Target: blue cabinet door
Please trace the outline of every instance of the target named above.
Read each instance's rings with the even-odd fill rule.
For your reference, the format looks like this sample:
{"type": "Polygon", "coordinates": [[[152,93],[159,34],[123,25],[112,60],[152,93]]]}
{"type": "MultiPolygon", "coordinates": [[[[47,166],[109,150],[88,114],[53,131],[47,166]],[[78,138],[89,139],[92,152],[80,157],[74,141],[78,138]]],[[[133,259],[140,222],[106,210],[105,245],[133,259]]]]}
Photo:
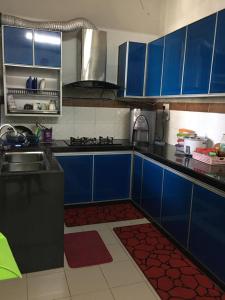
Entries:
{"type": "Polygon", "coordinates": [[[217,26],[215,45],[214,52],[214,56],[212,72],[211,80],[210,93],[224,93],[225,91],[225,41],[224,37],[225,19],[225,10],[223,10],[218,13],[217,26]]]}
{"type": "Polygon", "coordinates": [[[161,205],[162,186],[163,174],[163,169],[159,166],[147,160],[144,160],[143,165],[143,172],[142,193],[142,199],[141,201],[143,209],[154,219],[160,223],[161,205]]]}
{"type": "Polygon", "coordinates": [[[112,154],[110,155],[95,155],[94,160],[94,201],[101,201],[123,199],[129,199],[130,193],[130,183],[131,161],[131,154],[112,154]]]}
{"type": "Polygon", "coordinates": [[[143,160],[140,156],[134,155],[133,162],[133,178],[132,195],[132,200],[136,203],[140,205],[141,203],[141,198],[142,180],[142,166],[143,160]]]}
{"type": "Polygon", "coordinates": [[[83,155],[81,156],[61,156],[57,157],[58,160],[62,167],[64,171],[64,203],[67,204],[77,203],[90,202],[92,201],[92,174],[93,160],[93,156],[89,155],[83,155]]]}
{"type": "Polygon", "coordinates": [[[186,27],[185,27],[165,36],[165,45],[164,56],[163,71],[162,90],[161,95],[179,95],[181,92],[181,87],[183,67],[184,57],[185,44],[186,32],[186,27]]]}
{"type": "Polygon", "coordinates": [[[41,66],[56,67],[61,67],[61,33],[59,32],[54,32],[39,30],[35,30],[34,33],[34,47],[35,61],[35,65],[41,66]]]}
{"type": "Polygon", "coordinates": [[[209,83],[212,59],[213,45],[215,30],[216,14],[210,16],[192,24],[188,26],[187,36],[186,51],[184,71],[183,87],[182,94],[207,94],[209,89],[209,83]]]}
{"type": "Polygon", "coordinates": [[[192,208],[192,214],[190,232],[190,239],[189,248],[191,253],[203,264],[207,267],[219,278],[225,283],[225,266],[224,262],[225,244],[225,198],[210,191],[202,187],[195,185],[194,188],[192,208]]]}
{"type": "Polygon", "coordinates": [[[164,43],[164,37],[159,39],[158,39],[148,44],[148,53],[146,76],[146,84],[145,95],[148,96],[160,96],[161,90],[161,86],[162,66],[163,61],[164,43]]]}
{"type": "Polygon", "coordinates": [[[33,31],[30,29],[22,28],[18,28],[14,27],[4,26],[4,32],[3,30],[4,38],[4,63],[11,64],[33,65],[33,31]]]}
{"type": "Polygon", "coordinates": [[[126,68],[126,61],[127,47],[127,43],[124,43],[119,46],[118,55],[118,67],[117,80],[117,84],[118,84],[120,88],[118,92],[118,96],[121,97],[123,97],[125,93],[125,86],[126,68]]]}
{"type": "Polygon", "coordinates": [[[178,241],[185,247],[187,246],[188,233],[188,229],[190,217],[190,210],[192,191],[192,183],[189,181],[169,171],[165,170],[164,176],[163,189],[162,214],[162,224],[165,229],[178,241]]]}
{"type": "Polygon", "coordinates": [[[128,49],[127,81],[126,92],[126,96],[143,96],[144,81],[145,63],[146,45],[145,43],[129,42],[128,44],[129,50],[128,49]]]}

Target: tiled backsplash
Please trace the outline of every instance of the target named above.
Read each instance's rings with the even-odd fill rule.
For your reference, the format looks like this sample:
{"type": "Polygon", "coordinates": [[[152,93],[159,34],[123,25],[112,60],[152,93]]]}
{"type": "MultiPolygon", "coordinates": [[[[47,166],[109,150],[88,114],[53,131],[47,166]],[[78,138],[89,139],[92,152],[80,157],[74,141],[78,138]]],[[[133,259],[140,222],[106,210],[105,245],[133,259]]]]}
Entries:
{"type": "Polygon", "coordinates": [[[81,136],[96,137],[101,136],[112,136],[119,139],[129,139],[129,132],[130,110],[129,108],[105,108],[83,107],[63,107],[63,116],[58,118],[44,117],[5,117],[2,112],[1,123],[22,124],[30,128],[35,128],[36,120],[47,127],[53,127],[53,139],[66,139],[72,136],[81,136]]]}
{"type": "Polygon", "coordinates": [[[224,132],[225,134],[225,114],[217,113],[192,112],[185,111],[170,111],[170,120],[167,124],[167,142],[171,144],[176,144],[177,137],[176,136],[179,128],[187,128],[195,131],[200,136],[205,136],[211,140],[211,143],[218,143],[221,139],[224,132]]]}

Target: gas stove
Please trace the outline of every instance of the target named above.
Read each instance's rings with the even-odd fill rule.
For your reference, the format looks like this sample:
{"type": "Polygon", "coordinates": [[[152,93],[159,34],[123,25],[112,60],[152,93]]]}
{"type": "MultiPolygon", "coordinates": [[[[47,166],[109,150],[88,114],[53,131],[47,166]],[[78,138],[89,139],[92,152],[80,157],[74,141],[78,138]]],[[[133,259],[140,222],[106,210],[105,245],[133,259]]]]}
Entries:
{"type": "Polygon", "coordinates": [[[65,141],[65,143],[69,146],[92,146],[99,145],[97,146],[104,145],[122,145],[119,143],[115,143],[114,138],[109,136],[105,137],[99,136],[99,138],[98,139],[94,137],[95,138],[83,137],[78,137],[76,138],[72,137],[71,136],[69,141],[65,141]]]}

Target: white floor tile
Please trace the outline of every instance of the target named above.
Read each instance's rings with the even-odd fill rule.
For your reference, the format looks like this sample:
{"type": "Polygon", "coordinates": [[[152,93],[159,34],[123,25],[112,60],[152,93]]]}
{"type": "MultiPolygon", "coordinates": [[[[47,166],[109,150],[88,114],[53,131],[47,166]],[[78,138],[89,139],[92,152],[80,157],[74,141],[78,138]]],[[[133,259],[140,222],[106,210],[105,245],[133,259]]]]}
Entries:
{"type": "Polygon", "coordinates": [[[67,269],[71,270],[73,269],[69,267],[66,256],[65,255],[64,253],[64,270],[69,270],[67,269]]]}
{"type": "Polygon", "coordinates": [[[144,218],[140,219],[138,219],[132,220],[130,221],[130,225],[134,225],[143,224],[150,223],[148,219],[144,218]]]}
{"type": "Polygon", "coordinates": [[[82,232],[83,230],[82,231],[82,226],[78,226],[68,227],[65,226],[64,228],[64,232],[65,234],[69,233],[82,232]]]}
{"type": "Polygon", "coordinates": [[[110,245],[107,245],[107,248],[111,255],[113,259],[113,262],[120,261],[129,260],[130,257],[129,256],[123,249],[119,244],[114,244],[110,245]]]}
{"type": "Polygon", "coordinates": [[[28,300],[47,300],[58,299],[68,297],[70,296],[65,274],[64,272],[56,272],[58,273],[53,273],[48,275],[40,276],[29,277],[27,280],[28,282],[28,300]]]}
{"type": "Polygon", "coordinates": [[[108,283],[110,287],[114,287],[136,283],[144,281],[140,273],[134,266],[132,262],[130,261],[122,261],[120,262],[116,262],[108,264],[102,265],[101,264],[101,268],[108,283]]]}
{"type": "Polygon", "coordinates": [[[25,275],[22,279],[17,279],[0,281],[0,299],[5,300],[27,300],[27,279],[25,275]]]}
{"type": "Polygon", "coordinates": [[[131,285],[118,287],[116,288],[112,288],[112,290],[115,300],[157,300],[160,298],[155,297],[155,295],[151,293],[151,291],[148,287],[146,283],[139,283],[137,284],[131,285]]]}
{"type": "Polygon", "coordinates": [[[100,267],[96,266],[92,267],[87,267],[81,268],[67,269],[65,270],[68,283],[71,295],[77,295],[83,293],[94,292],[108,289],[108,287],[105,279],[101,271],[100,267]]]}
{"type": "Polygon", "coordinates": [[[51,275],[51,274],[59,272],[64,272],[64,268],[54,268],[56,269],[52,269],[36,272],[29,273],[25,274],[27,275],[27,278],[29,278],[37,276],[51,275]]]}
{"type": "Polygon", "coordinates": [[[96,224],[86,225],[80,226],[83,232],[84,231],[87,231],[98,230],[96,231],[101,230],[106,230],[107,228],[107,227],[106,223],[102,223],[100,224],[96,224]]]}
{"type": "Polygon", "coordinates": [[[112,230],[111,230],[107,228],[106,229],[100,230],[98,230],[99,233],[102,239],[106,245],[118,244],[118,241],[112,230]]]}
{"type": "Polygon", "coordinates": [[[124,221],[120,221],[107,223],[107,226],[110,228],[120,227],[127,226],[131,225],[131,220],[126,220],[124,221]]]}
{"type": "Polygon", "coordinates": [[[83,294],[75,296],[72,297],[72,300],[114,300],[114,299],[110,291],[111,290],[104,290],[106,291],[95,292],[93,293],[83,294]]]}

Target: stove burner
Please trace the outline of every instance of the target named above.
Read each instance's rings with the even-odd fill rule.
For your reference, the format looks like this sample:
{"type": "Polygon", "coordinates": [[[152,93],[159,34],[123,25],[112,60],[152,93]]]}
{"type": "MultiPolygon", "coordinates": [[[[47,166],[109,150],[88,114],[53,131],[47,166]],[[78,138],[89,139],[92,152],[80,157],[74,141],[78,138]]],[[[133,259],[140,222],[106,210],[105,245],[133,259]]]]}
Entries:
{"type": "Polygon", "coordinates": [[[84,145],[115,145],[113,137],[105,137],[99,136],[98,140],[97,138],[80,137],[74,138],[75,137],[70,137],[70,140],[68,144],[69,146],[84,145]]]}

